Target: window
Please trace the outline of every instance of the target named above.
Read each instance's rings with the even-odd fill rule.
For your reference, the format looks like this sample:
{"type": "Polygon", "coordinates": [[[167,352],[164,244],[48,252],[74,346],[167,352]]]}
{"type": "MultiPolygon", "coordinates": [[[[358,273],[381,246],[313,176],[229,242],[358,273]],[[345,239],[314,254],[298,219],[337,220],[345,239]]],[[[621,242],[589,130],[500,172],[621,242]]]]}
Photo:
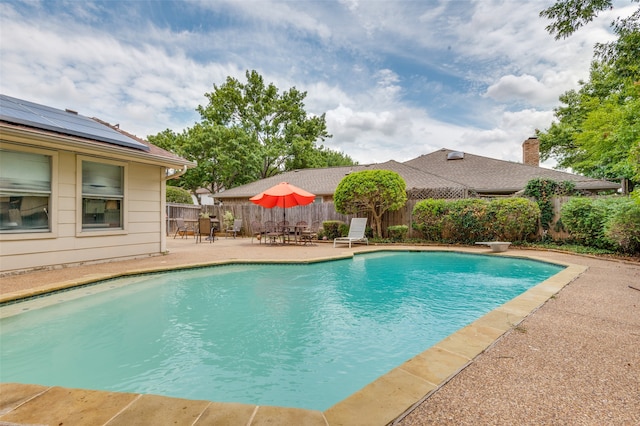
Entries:
{"type": "Polygon", "coordinates": [[[117,165],[88,161],[82,161],[82,230],[89,230],[107,228],[123,228],[122,217],[122,207],[124,196],[124,167],[117,165]]]}
{"type": "Polygon", "coordinates": [[[49,219],[49,212],[51,208],[52,167],[51,156],[41,154],[1,149],[0,154],[0,233],[50,232],[51,223],[49,219]]]}

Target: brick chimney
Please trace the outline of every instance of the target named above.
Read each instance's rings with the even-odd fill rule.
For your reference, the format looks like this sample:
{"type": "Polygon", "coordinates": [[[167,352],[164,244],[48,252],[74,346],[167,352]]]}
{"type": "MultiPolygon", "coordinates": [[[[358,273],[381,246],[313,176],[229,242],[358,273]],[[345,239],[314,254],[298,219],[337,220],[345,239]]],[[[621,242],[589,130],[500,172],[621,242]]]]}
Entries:
{"type": "Polygon", "coordinates": [[[539,153],[539,141],[537,137],[531,137],[526,140],[522,143],[523,151],[523,162],[524,164],[538,167],[540,158],[539,153]]]}

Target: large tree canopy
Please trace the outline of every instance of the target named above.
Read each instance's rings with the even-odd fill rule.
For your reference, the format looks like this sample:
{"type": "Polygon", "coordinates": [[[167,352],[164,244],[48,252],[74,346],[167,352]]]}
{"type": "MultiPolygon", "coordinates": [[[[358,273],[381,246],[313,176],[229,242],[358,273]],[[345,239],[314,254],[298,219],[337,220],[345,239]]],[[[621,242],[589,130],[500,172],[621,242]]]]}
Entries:
{"type": "Polygon", "coordinates": [[[382,236],[381,223],[381,217],[387,211],[396,211],[405,205],[407,198],[405,181],[398,173],[387,170],[367,170],[351,173],[343,178],[338,185],[334,194],[335,211],[345,214],[356,214],[362,212],[370,212],[372,216],[372,226],[377,236],[382,236]]]}
{"type": "Polygon", "coordinates": [[[305,111],[303,102],[307,92],[300,92],[294,87],[280,94],[274,84],[265,85],[262,77],[255,71],[246,71],[247,82],[243,83],[230,76],[222,86],[214,86],[214,92],[204,94],[209,100],[209,105],[197,107],[205,123],[241,130],[251,138],[261,160],[259,171],[261,179],[283,172],[288,162],[295,166],[316,166],[316,141],[331,137],[326,130],[325,116],[308,116],[305,111]]]}
{"type": "Polygon", "coordinates": [[[558,121],[553,123],[547,131],[539,133],[541,158],[546,159],[552,157],[556,159],[559,167],[570,168],[589,177],[613,179],[626,178],[637,183],[638,164],[636,155],[640,141],[640,85],[619,85],[610,67],[596,62],[592,67],[590,82],[583,82],[580,91],[570,91],[559,97],[563,105],[554,111],[558,121]]]}
{"type": "MultiPolygon", "coordinates": [[[[616,19],[612,24],[613,31],[618,37],[614,42],[595,45],[595,59],[591,66],[589,81],[581,81],[579,90],[571,90],[559,97],[562,105],[555,110],[556,120],[546,132],[539,132],[541,156],[543,160],[554,157],[561,168],[570,168],[589,177],[613,179],[626,178],[637,185],[640,177],[640,165],[638,158],[640,139],[640,7],[630,17],[616,19]]],[[[546,28],[558,38],[567,37],[592,20],[599,12],[612,7],[612,0],[560,0],[540,14],[554,21],[546,28]]]]}
{"type": "Polygon", "coordinates": [[[303,101],[307,94],[293,88],[281,94],[273,84],[265,85],[261,76],[256,71],[246,72],[248,82],[244,84],[230,76],[222,86],[214,86],[214,91],[205,95],[209,100],[208,106],[198,106],[202,121],[178,134],[168,129],[147,139],[156,145],[196,162],[198,166],[187,171],[177,184],[193,193],[200,188],[207,188],[213,193],[238,186],[288,170],[346,165],[354,164],[353,160],[348,156],[315,143],[331,136],[327,133],[324,115],[308,116],[304,109],[303,101]]]}

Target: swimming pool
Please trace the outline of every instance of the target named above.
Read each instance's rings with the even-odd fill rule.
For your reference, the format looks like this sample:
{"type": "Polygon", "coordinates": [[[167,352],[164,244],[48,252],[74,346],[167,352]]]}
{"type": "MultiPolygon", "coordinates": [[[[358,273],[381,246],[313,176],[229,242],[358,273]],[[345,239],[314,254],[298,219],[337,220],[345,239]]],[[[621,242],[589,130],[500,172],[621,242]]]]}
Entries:
{"type": "Polygon", "coordinates": [[[152,393],[186,398],[325,409],[439,340],[562,269],[558,266],[528,260],[438,252],[384,252],[356,256],[352,259],[305,265],[235,265],[129,278],[46,297],[52,305],[1,319],[0,380],[130,392],[152,393]],[[100,294],[75,298],[88,292],[100,294]]]}

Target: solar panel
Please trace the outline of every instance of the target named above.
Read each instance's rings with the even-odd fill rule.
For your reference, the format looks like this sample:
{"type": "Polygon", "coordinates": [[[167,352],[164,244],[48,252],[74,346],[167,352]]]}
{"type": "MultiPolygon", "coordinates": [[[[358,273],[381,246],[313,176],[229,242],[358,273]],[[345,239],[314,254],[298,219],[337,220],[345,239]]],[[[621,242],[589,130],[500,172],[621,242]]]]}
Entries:
{"type": "Polygon", "coordinates": [[[54,131],[63,134],[85,138],[145,151],[149,151],[149,147],[109,127],[94,120],[71,111],[65,111],[11,97],[4,95],[0,95],[0,120],[16,124],[24,125],[44,130],[54,131]]]}

